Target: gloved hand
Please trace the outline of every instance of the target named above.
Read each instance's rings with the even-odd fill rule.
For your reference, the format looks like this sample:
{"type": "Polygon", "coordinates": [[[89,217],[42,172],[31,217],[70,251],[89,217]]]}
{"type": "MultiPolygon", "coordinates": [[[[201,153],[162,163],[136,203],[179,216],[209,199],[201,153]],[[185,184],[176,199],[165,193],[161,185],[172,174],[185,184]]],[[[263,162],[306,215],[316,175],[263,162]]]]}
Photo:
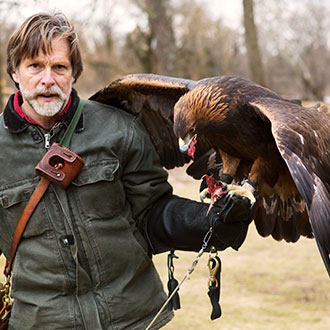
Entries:
{"type": "Polygon", "coordinates": [[[223,197],[217,200],[212,207],[210,212],[215,213],[219,216],[223,223],[227,223],[242,222],[242,221],[250,223],[252,221],[251,216],[251,204],[249,198],[234,195],[233,197],[228,194],[223,197]]]}
{"type": "Polygon", "coordinates": [[[219,250],[223,250],[230,246],[236,250],[241,246],[245,239],[249,225],[251,221],[250,203],[248,199],[236,196],[226,196],[216,201],[208,214],[209,204],[200,203],[173,195],[164,198],[154,205],[145,224],[145,235],[154,254],[164,252],[171,249],[193,251],[200,251],[206,234],[212,225],[213,233],[209,242],[208,248],[213,245],[219,250]]]}

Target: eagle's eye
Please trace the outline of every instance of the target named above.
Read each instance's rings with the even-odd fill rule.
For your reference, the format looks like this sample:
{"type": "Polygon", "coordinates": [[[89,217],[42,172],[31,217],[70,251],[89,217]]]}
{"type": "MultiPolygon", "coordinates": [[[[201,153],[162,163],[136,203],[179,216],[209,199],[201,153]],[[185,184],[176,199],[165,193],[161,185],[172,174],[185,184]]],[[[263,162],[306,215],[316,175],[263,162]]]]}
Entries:
{"type": "Polygon", "coordinates": [[[193,126],[188,132],[189,135],[191,135],[195,134],[195,129],[193,126]]]}

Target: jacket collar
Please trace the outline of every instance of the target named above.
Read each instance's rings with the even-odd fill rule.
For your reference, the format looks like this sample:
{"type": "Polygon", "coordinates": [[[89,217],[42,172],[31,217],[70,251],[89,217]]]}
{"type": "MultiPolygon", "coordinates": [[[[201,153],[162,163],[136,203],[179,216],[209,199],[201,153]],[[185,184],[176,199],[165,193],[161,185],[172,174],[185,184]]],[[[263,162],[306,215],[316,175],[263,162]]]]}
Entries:
{"type": "MultiPolygon", "coordinates": [[[[9,99],[3,113],[4,125],[10,132],[14,133],[18,133],[24,131],[28,126],[32,125],[24,119],[20,117],[14,109],[14,94],[12,94],[9,99]]],[[[78,106],[80,100],[78,95],[75,89],[73,89],[71,94],[72,98],[70,106],[67,112],[59,121],[63,123],[67,128],[70,123],[78,106]]],[[[84,130],[83,112],[76,127],[76,132],[84,130]]]]}

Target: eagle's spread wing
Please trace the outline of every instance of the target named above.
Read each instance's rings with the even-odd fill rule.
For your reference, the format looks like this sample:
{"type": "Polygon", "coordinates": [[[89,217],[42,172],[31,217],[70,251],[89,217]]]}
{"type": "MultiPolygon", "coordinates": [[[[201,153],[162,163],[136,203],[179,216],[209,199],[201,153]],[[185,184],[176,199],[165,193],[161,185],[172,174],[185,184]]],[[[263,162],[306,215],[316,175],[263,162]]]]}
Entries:
{"type": "MultiPolygon", "coordinates": [[[[160,157],[161,165],[168,169],[183,165],[191,160],[188,156],[180,152],[178,144],[178,140],[173,131],[173,112],[174,106],[180,97],[193,88],[196,82],[191,80],[148,74],[132,74],[120,78],[111,83],[106,87],[94,94],[90,99],[121,108],[135,115],[140,116],[160,157]]],[[[197,147],[196,160],[198,160],[199,156],[210,150],[211,146],[205,139],[201,139],[198,143],[197,147]]]]}
{"type": "Polygon", "coordinates": [[[330,157],[329,149],[330,143],[330,120],[324,113],[320,112],[315,109],[307,108],[280,100],[276,100],[271,98],[260,98],[255,100],[250,104],[268,118],[271,123],[271,129],[277,145],[278,149],[286,163],[292,178],[300,194],[303,198],[306,204],[310,222],[320,251],[328,272],[330,275],[330,262],[329,258],[330,248],[330,157]]]}
{"type": "Polygon", "coordinates": [[[111,83],[105,88],[93,95],[91,99],[116,106],[141,117],[161,160],[161,164],[168,169],[185,164],[189,159],[179,151],[177,139],[179,137],[186,141],[191,132],[197,133],[197,150],[195,160],[189,172],[196,178],[200,178],[212,153],[211,146],[222,156],[222,169],[225,175],[228,170],[233,171],[235,182],[248,178],[257,184],[258,197],[254,207],[254,218],[258,232],[263,236],[271,235],[278,240],[284,239],[289,242],[296,242],[301,235],[315,237],[328,272],[330,276],[330,177],[330,157],[327,148],[330,144],[330,119],[316,110],[302,107],[300,102],[285,100],[272,91],[245,79],[237,77],[214,77],[196,81],[147,74],[125,76],[111,83]],[[238,165],[232,166],[231,161],[238,165]]]}

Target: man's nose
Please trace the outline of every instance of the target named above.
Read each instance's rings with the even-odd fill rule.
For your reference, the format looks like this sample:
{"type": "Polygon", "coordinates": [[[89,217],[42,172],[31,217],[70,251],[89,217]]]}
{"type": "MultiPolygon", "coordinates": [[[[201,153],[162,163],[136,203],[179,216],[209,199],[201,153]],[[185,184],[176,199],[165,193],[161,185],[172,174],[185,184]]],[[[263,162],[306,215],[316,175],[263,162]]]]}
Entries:
{"type": "Polygon", "coordinates": [[[50,87],[54,85],[55,83],[54,74],[51,69],[52,68],[45,68],[45,70],[43,70],[41,81],[41,84],[46,87],[50,87]]]}

